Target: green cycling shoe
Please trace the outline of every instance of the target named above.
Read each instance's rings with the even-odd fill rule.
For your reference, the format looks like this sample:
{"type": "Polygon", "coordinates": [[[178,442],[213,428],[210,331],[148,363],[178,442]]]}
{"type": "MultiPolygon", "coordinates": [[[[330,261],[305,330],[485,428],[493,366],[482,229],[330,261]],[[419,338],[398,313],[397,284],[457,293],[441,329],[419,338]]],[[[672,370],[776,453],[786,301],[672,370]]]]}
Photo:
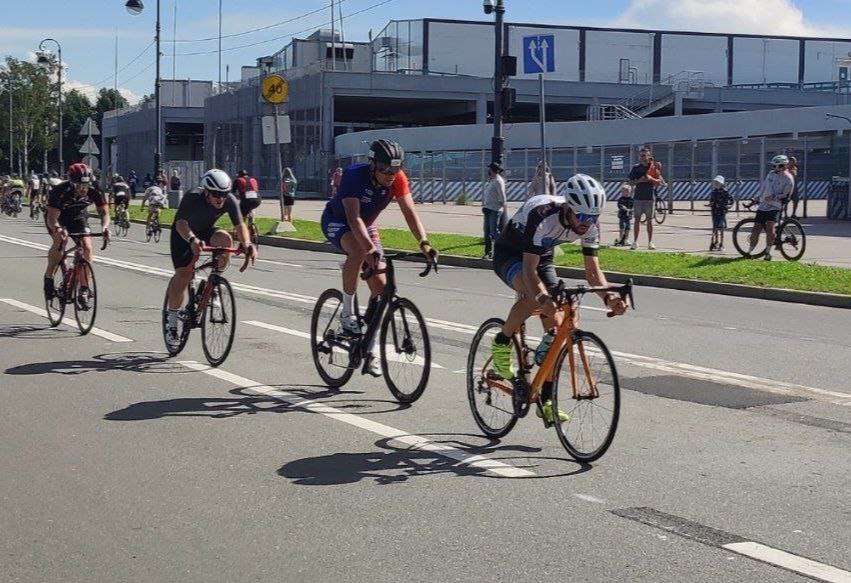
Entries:
{"type": "MultiPolygon", "coordinates": [[[[553,405],[551,399],[544,402],[542,406],[536,408],[536,413],[538,417],[543,419],[548,424],[553,424],[555,421],[553,415],[553,405]]],[[[559,423],[564,423],[570,419],[569,415],[565,412],[559,409],[558,412],[558,419],[559,423]]]]}
{"type": "Polygon", "coordinates": [[[517,371],[516,367],[512,361],[512,357],[511,344],[499,344],[495,338],[492,344],[492,370],[501,377],[506,380],[512,380],[516,375],[517,371]]]}

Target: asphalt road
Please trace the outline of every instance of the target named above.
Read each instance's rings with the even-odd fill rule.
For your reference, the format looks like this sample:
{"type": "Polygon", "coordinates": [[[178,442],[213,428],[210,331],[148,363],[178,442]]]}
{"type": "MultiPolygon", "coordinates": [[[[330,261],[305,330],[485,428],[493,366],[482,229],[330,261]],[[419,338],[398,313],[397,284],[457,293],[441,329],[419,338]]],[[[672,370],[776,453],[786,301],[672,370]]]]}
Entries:
{"type": "Polygon", "coordinates": [[[95,269],[101,295],[96,326],[105,334],[80,337],[69,325],[51,329],[40,312],[46,234],[32,222],[2,218],[0,222],[0,403],[0,581],[511,581],[526,580],[615,581],[766,581],[851,580],[851,315],[848,311],[646,288],[636,290],[638,309],[619,319],[606,319],[594,297],[582,312],[583,327],[597,332],[616,353],[624,392],[620,427],[611,450],[593,466],[575,463],[532,414],[499,443],[480,436],[469,412],[462,371],[473,329],[485,318],[507,314],[512,296],[489,271],[445,268],[436,276],[420,280],[415,264],[399,266],[400,293],[414,300],[428,319],[435,365],[424,397],[410,408],[394,403],[382,380],[356,375],[340,392],[326,389],[315,372],[306,338],[314,299],[326,288],[339,286],[339,256],[263,247],[261,261],[247,273],[227,272],[236,287],[239,325],[233,353],[217,372],[206,368],[197,333],[179,357],[166,360],[158,320],[169,264],[167,236],[157,245],[142,243],[140,226],[99,256],[95,269]]]}

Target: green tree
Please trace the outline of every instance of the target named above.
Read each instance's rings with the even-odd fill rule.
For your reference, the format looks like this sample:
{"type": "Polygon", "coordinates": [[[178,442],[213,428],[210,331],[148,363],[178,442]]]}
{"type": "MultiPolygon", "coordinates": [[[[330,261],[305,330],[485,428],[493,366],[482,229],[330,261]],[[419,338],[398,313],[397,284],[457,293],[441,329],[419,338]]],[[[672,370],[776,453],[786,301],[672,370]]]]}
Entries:
{"type": "Polygon", "coordinates": [[[9,119],[5,121],[0,142],[9,167],[24,173],[35,167],[30,160],[38,160],[48,148],[54,147],[56,111],[56,95],[57,85],[50,80],[55,77],[58,65],[55,59],[50,60],[46,68],[42,68],[31,63],[7,57],[4,70],[0,74],[0,82],[4,89],[0,99],[8,107],[10,91],[12,99],[12,110],[11,123],[14,136],[12,145],[9,141],[9,119]],[[8,153],[14,145],[15,159],[9,160],[8,153]]]}
{"type": "Polygon", "coordinates": [[[63,151],[65,161],[76,160],[80,158],[79,149],[85,139],[79,135],[83,125],[88,117],[94,116],[94,109],[88,97],[84,94],[77,90],[71,90],[64,96],[63,111],[65,134],[63,151]]]}
{"type": "Polygon", "coordinates": [[[94,106],[95,114],[95,120],[101,130],[104,112],[123,108],[129,105],[128,101],[117,90],[110,88],[101,88],[94,106]]]}

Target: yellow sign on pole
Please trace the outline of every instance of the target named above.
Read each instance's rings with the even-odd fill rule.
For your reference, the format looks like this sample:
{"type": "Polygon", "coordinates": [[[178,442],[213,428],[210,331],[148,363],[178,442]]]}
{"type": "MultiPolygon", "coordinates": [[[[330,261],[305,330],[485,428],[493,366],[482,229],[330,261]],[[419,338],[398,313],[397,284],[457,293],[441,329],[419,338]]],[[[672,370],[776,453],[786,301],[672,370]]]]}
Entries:
{"type": "Polygon", "coordinates": [[[288,101],[289,89],[288,81],[281,76],[273,74],[264,78],[261,87],[261,93],[263,98],[268,102],[276,105],[288,101]]]}

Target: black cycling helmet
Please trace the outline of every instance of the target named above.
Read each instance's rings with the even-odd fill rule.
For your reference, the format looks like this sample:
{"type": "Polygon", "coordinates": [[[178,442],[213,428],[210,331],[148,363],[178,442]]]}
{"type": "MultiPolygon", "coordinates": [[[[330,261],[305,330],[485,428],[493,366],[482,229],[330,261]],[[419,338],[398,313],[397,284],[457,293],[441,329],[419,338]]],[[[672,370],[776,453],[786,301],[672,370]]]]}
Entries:
{"type": "Polygon", "coordinates": [[[248,176],[248,172],[247,171],[243,169],[238,172],[238,176],[240,177],[244,177],[248,176]]]}
{"type": "Polygon", "coordinates": [[[404,161],[405,157],[405,152],[401,145],[392,140],[380,139],[375,141],[371,144],[368,156],[371,161],[380,164],[393,167],[400,167],[404,161]]]}

